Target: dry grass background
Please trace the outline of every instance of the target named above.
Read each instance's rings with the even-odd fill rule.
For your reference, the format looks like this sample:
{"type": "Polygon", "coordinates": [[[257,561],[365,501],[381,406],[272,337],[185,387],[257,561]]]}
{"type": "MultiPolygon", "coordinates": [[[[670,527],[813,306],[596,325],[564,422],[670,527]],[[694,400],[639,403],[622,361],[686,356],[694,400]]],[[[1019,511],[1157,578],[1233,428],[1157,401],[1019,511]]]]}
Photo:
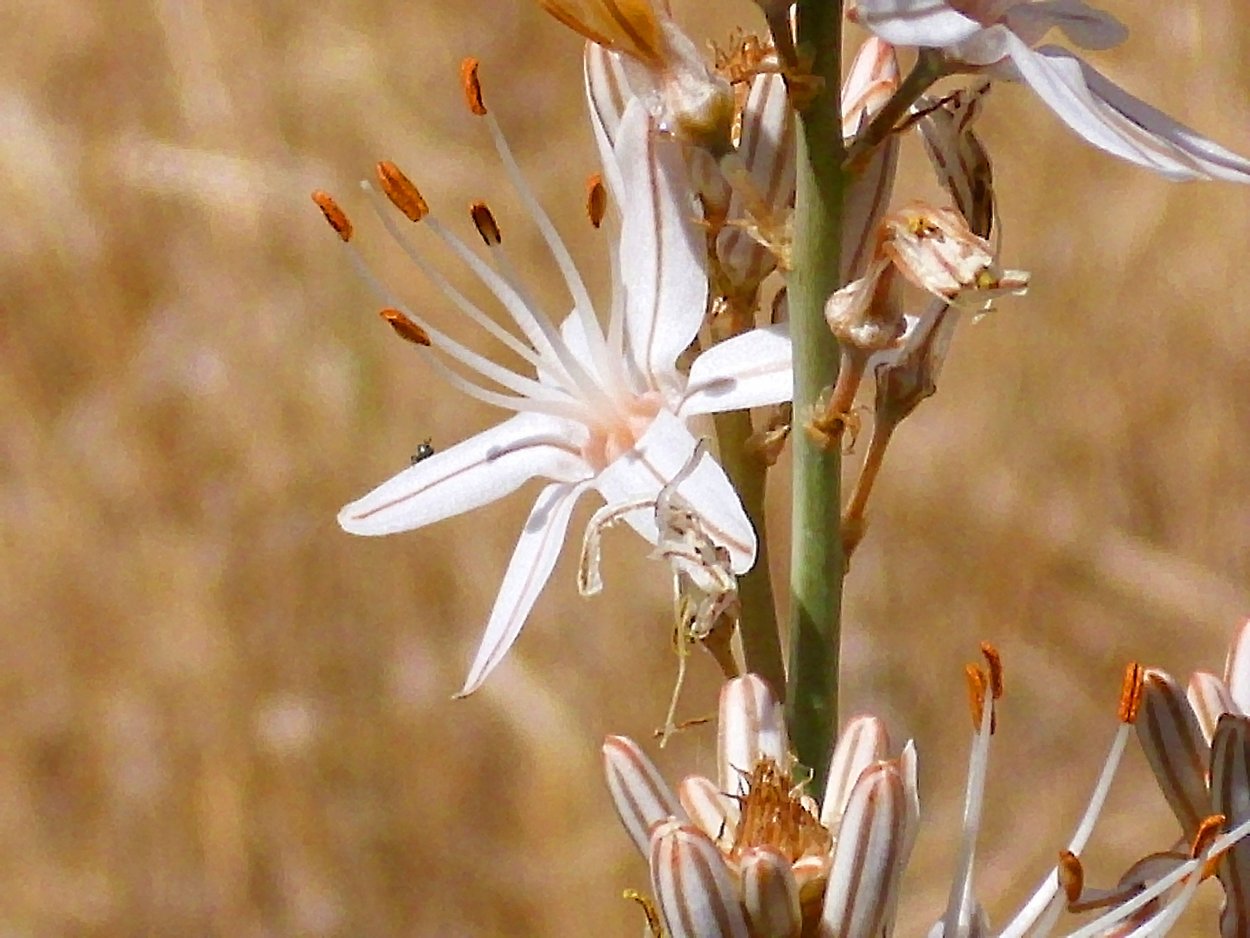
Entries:
{"type": "MultiPolygon", "coordinates": [[[[663,579],[625,534],[611,540],[607,597],[580,603],[566,556],[512,657],[479,696],[452,703],[525,510],[524,496],[414,534],[375,541],[346,537],[333,522],[337,508],[401,466],[422,437],[445,445],[494,418],[438,384],[385,328],[306,196],[315,185],[338,190],[350,212],[366,215],[352,183],[383,155],[404,164],[444,215],[485,194],[507,224],[517,218],[481,128],[462,112],[454,73],[462,54],[479,55],[489,97],[543,197],[592,269],[603,248],[579,220],[582,178],[594,163],[578,95],[579,43],[527,2],[71,1],[0,9],[0,161],[7,221],[0,229],[0,404],[0,617],[0,935],[629,935],[641,926],[619,889],[644,884],[643,868],[618,830],[598,775],[597,743],[606,731],[644,736],[661,718],[672,674],[663,579]]],[[[1034,291],[959,336],[940,394],[901,431],[876,497],[874,523],[849,580],[848,707],[877,709],[920,745],[927,824],[909,880],[908,934],[937,911],[951,858],[968,732],[959,668],[983,637],[999,644],[1009,670],[978,883],[1000,917],[1052,860],[1076,817],[1109,740],[1120,666],[1130,655],[1177,671],[1219,666],[1231,627],[1250,607],[1250,301],[1246,289],[1250,191],[1228,185],[1169,185],[1080,145],[1020,88],[996,90],[984,132],[996,160],[1008,262],[1033,269],[1034,291]]],[[[1164,5],[1109,3],[1136,30],[1130,48],[1099,58],[1113,77],[1243,153],[1250,151],[1250,10],[1216,0],[1164,5]]],[[[1093,862],[1108,880],[1133,853],[1166,844],[1174,829],[1135,756],[1120,783],[1093,862]]],[[[447,320],[451,314],[367,223],[360,241],[408,298],[447,320]]],[[[696,37],[758,22],[748,3],[686,4],[677,10],[696,37]]],[[[707,764],[712,738],[696,730],[664,754],[676,772],[707,764]]],[[[505,229],[536,270],[547,270],[532,231],[505,229]]],[[[700,711],[715,682],[701,661],[688,707],[700,711]]]]}

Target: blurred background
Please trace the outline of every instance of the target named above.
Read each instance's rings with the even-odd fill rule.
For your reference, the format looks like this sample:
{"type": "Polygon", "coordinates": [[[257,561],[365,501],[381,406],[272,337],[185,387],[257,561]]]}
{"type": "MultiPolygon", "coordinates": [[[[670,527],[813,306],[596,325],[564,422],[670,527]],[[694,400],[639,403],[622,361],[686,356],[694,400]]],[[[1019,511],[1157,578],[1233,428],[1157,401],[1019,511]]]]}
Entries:
{"type": "MultiPolygon", "coordinates": [[[[604,238],[582,220],[582,181],[595,162],[580,95],[580,41],[526,1],[68,1],[0,9],[0,179],[7,222],[0,227],[0,622],[0,935],[638,935],[642,921],[620,890],[646,887],[645,868],[618,827],[600,777],[597,746],[608,731],[646,738],[662,721],[675,670],[667,580],[628,532],[607,539],[607,593],[592,602],[576,598],[574,550],[567,552],[512,655],[476,697],[454,701],[533,491],[415,533],[373,541],[342,534],[337,509],[404,465],[423,438],[444,447],[497,418],[444,386],[388,330],[307,195],[328,188],[358,220],[358,243],[390,284],[437,322],[456,324],[451,308],[399,258],[354,185],[380,157],[400,162],[447,221],[468,233],[467,201],[489,197],[516,253],[558,302],[560,287],[498,169],[485,131],[463,111],[456,70],[462,55],[479,56],[487,96],[540,195],[601,287],[604,238]]],[[[995,161],[1006,263],[1033,271],[1031,294],[959,334],[938,393],[897,434],[848,583],[846,711],[873,709],[920,746],[925,827],[907,881],[906,934],[939,914],[953,861],[970,729],[960,668],[984,638],[998,644],[1008,669],[976,882],[1000,922],[1064,847],[1112,738],[1120,672],[1129,657],[1172,670],[1219,669],[1234,625],[1250,611],[1250,190],[1226,184],[1172,185],[1083,146],[1020,87],[994,90],[981,133],[995,161]]],[[[1134,30],[1130,45],[1096,59],[1115,80],[1232,148],[1250,153],[1250,10],[1215,0],[1163,5],[1107,2],[1134,30]]],[[[1135,855],[1166,846],[1178,832],[1133,748],[1088,861],[1094,878],[1109,884],[1135,855]]],[[[749,2],[675,3],[677,17],[700,42],[762,24],[749,2]]],[[[683,733],[659,759],[674,776],[711,768],[713,731],[683,733]]],[[[709,715],[717,675],[697,657],[681,716],[709,715]]],[[[776,474],[774,537],[785,537],[786,482],[776,474]]],[[[1211,884],[1196,921],[1209,926],[1219,891],[1211,884]]]]}

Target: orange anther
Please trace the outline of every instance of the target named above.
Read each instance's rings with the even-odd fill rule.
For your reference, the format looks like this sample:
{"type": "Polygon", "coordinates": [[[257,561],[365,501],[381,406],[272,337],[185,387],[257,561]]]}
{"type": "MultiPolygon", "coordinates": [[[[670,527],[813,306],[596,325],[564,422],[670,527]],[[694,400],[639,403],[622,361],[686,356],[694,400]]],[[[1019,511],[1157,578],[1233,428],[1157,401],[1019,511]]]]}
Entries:
{"type": "Polygon", "coordinates": [[[470,204],[470,212],[471,218],[480,235],[487,246],[494,246],[500,244],[502,239],[499,226],[488,206],[483,201],[477,201],[470,204]]]}
{"type": "Polygon", "coordinates": [[[392,161],[380,161],[376,167],[376,174],[383,192],[392,203],[411,221],[418,222],[429,213],[428,206],[417,188],[392,161]]]}
{"type": "Polygon", "coordinates": [[[483,101],[481,87],[477,72],[480,63],[475,58],[469,57],[463,60],[461,64],[461,79],[468,106],[472,113],[479,116],[485,115],[487,111],[483,101]]]}
{"type": "Polygon", "coordinates": [[[589,176],[586,183],[586,208],[589,219],[594,228],[599,229],[605,216],[607,207],[607,193],[600,173],[594,173],[589,176]]]}
{"type": "Polygon", "coordinates": [[[1226,820],[1225,814],[1214,814],[1203,819],[1199,824],[1191,844],[1190,854],[1191,858],[1198,858],[1208,851],[1215,839],[1219,836],[1226,820]]]}
{"type": "Polygon", "coordinates": [[[329,224],[344,242],[350,241],[353,231],[352,225],[346,215],[331,196],[323,190],[316,190],[311,195],[312,199],[321,211],[329,224]]]}
{"type": "Polygon", "coordinates": [[[986,676],[980,668],[973,664],[967,664],[965,669],[969,698],[969,703],[975,730],[979,732],[982,723],[983,709],[986,704],[986,694],[988,683],[986,676]]]}
{"type": "Polygon", "coordinates": [[[1125,669],[1122,685],[1118,710],[1118,719],[1123,723],[1132,724],[1136,722],[1143,694],[1143,681],[1144,673],[1142,667],[1136,662],[1130,662],[1125,669]]]}
{"type": "Polygon", "coordinates": [[[1069,905],[1075,904],[1079,899],[1083,891],[1084,883],[1084,876],[1083,867],[1078,856],[1070,851],[1061,851],[1057,868],[1058,877],[1069,905]]]}
{"type": "Polygon", "coordinates": [[[380,311],[380,316],[387,321],[397,334],[402,338],[414,344],[425,346],[431,346],[431,341],[426,331],[412,321],[402,312],[393,308],[387,308],[380,311]]]}
{"type": "Polygon", "coordinates": [[[993,699],[997,700],[1003,696],[1004,690],[1003,668],[1000,654],[996,648],[988,642],[982,642],[980,646],[981,652],[987,663],[989,671],[989,682],[993,699]]]}

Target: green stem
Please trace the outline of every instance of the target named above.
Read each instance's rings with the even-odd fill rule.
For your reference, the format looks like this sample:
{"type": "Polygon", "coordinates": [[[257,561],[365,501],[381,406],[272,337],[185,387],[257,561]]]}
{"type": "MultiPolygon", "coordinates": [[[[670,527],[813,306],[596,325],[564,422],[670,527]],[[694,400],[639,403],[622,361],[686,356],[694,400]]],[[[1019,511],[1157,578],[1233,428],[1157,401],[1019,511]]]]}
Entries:
{"type": "Polygon", "coordinates": [[[798,0],[798,43],[800,56],[811,62],[813,74],[824,82],[822,90],[799,115],[798,171],[792,271],[787,290],[794,351],[794,457],[789,639],[790,644],[787,722],[798,759],[812,772],[812,792],[823,792],[829,753],[837,723],[841,604],[843,565],[840,529],[840,448],[824,448],[802,428],[812,416],[821,392],[836,381],[840,350],[823,316],[824,302],[838,286],[842,205],[847,184],[839,105],[842,3],[828,0],[798,0]]]}
{"type": "Polygon", "coordinates": [[[767,548],[768,540],[764,526],[764,504],[767,467],[761,459],[752,456],[746,446],[753,429],[748,411],[735,411],[716,415],[715,420],[721,460],[757,533],[758,547],[755,565],[737,580],[741,614],[739,627],[746,670],[760,675],[780,694],[785,694],[785,673],[770,574],[767,548]]]}

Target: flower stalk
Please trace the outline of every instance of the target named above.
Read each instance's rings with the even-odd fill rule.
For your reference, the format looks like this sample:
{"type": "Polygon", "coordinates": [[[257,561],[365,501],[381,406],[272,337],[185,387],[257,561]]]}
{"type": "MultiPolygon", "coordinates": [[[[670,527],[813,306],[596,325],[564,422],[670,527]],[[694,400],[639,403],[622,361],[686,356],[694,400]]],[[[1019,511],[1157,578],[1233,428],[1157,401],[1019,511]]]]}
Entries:
{"type": "MultiPolygon", "coordinates": [[[[824,318],[824,303],[839,286],[843,202],[849,178],[843,168],[844,152],[839,101],[842,4],[818,0],[800,0],[796,7],[799,60],[809,62],[820,89],[799,114],[796,212],[794,226],[793,265],[788,291],[794,358],[794,410],[797,421],[806,421],[838,373],[839,347],[824,318]]],[[[789,670],[786,700],[787,721],[798,760],[813,772],[813,790],[822,790],[830,743],[838,725],[838,688],[843,560],[839,519],[841,455],[837,446],[825,448],[806,433],[793,433],[794,454],[789,634],[789,670]]]]}

